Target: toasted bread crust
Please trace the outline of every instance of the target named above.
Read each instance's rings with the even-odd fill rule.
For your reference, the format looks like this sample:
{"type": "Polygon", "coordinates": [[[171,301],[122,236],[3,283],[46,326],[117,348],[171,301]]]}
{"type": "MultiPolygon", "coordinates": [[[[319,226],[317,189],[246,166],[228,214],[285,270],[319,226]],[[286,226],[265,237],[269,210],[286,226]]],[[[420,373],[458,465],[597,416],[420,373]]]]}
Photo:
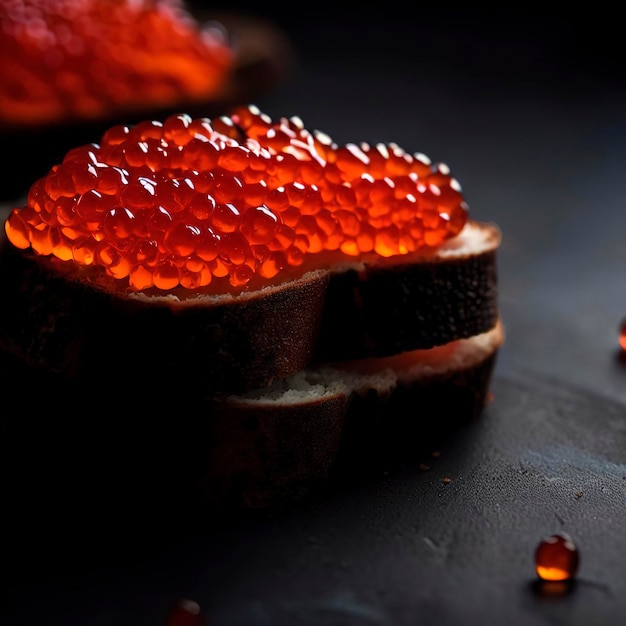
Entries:
{"type": "Polygon", "coordinates": [[[295,500],[311,494],[329,480],[330,473],[339,452],[345,420],[349,409],[349,398],[344,395],[332,395],[302,404],[294,404],[281,410],[271,406],[244,409],[238,405],[223,403],[214,404],[207,425],[211,433],[207,438],[206,463],[198,477],[198,490],[203,499],[212,509],[229,510],[261,508],[295,500]]]}
{"type": "Polygon", "coordinates": [[[471,222],[466,228],[463,243],[451,242],[435,254],[395,259],[385,263],[365,263],[362,267],[334,273],[330,283],[315,358],[319,361],[387,356],[410,350],[428,348],[487,331],[494,326],[498,317],[496,252],[500,243],[500,232],[494,225],[471,222]]]}
{"type": "Polygon", "coordinates": [[[0,308],[0,346],[31,365],[70,378],[96,381],[110,378],[170,386],[179,385],[203,394],[235,392],[269,384],[275,379],[292,374],[309,363],[317,334],[329,276],[327,272],[311,272],[300,279],[250,296],[188,301],[184,306],[176,299],[130,297],[96,288],[85,281],[73,280],[55,270],[53,263],[5,244],[0,255],[0,279],[8,304],[0,308]]]}

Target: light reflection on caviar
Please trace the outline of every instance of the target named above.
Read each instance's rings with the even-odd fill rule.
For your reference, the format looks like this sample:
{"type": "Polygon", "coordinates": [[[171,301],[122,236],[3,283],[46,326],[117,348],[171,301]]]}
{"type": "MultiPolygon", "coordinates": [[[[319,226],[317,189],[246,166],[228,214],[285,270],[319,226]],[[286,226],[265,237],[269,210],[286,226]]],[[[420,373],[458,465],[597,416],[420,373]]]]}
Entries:
{"type": "Polygon", "coordinates": [[[205,101],[219,95],[234,61],[233,53],[226,42],[223,29],[197,23],[179,0],[25,0],[13,0],[0,3],[0,114],[0,121],[32,125],[110,116],[113,111],[143,110],[149,102],[151,108],[170,106],[177,102],[205,101]]]}
{"type": "Polygon", "coordinates": [[[410,155],[394,144],[337,146],[325,135],[310,133],[298,118],[273,120],[253,106],[239,108],[231,117],[195,119],[183,114],[130,127],[117,126],[104,133],[100,143],[75,148],[30,189],[26,206],[14,209],[4,226],[10,241],[18,248],[31,247],[37,253],[96,267],[135,290],[187,288],[221,291],[254,288],[303,264],[307,257],[321,267],[331,253],[352,257],[372,252],[385,258],[436,247],[463,230],[469,215],[459,186],[445,165],[432,165],[424,155],[410,155]]]}

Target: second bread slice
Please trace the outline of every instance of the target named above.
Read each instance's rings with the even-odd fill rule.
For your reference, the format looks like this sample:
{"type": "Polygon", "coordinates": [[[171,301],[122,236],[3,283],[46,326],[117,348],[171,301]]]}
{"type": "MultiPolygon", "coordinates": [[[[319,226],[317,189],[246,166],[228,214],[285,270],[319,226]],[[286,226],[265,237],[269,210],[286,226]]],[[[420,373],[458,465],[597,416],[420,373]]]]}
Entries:
{"type": "Polygon", "coordinates": [[[265,388],[212,403],[206,414],[206,466],[204,474],[204,491],[208,500],[220,506],[250,508],[273,505],[311,493],[331,478],[358,475],[379,469],[391,460],[414,458],[428,445],[479,415],[488,401],[489,385],[498,352],[504,340],[504,327],[499,320],[490,331],[436,348],[412,351],[392,357],[323,365],[305,370],[265,388]]]}

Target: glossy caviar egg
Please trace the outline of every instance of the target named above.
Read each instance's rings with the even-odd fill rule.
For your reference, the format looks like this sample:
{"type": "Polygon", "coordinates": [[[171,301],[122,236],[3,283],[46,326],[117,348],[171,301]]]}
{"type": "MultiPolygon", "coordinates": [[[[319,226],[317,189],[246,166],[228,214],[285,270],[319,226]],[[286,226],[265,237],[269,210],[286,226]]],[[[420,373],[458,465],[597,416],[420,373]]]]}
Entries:
{"type": "Polygon", "coordinates": [[[206,626],[207,622],[199,604],[191,599],[183,598],[176,603],[169,612],[166,619],[165,626],[206,626]]]}
{"type": "Polygon", "coordinates": [[[181,101],[192,102],[209,99],[221,92],[224,82],[234,63],[234,55],[226,40],[224,29],[214,24],[199,24],[179,0],[12,0],[0,3],[0,106],[0,122],[31,125],[109,117],[116,111],[144,110],[148,102],[151,109],[169,106],[181,101]]]}
{"type": "Polygon", "coordinates": [[[337,146],[327,136],[309,132],[297,118],[274,121],[253,106],[241,107],[229,117],[194,119],[185,114],[169,116],[164,122],[146,121],[132,127],[116,126],[104,133],[100,143],[77,147],[31,187],[25,206],[14,209],[4,226],[12,245],[94,268],[125,283],[132,290],[187,288],[220,291],[250,289],[291,274],[307,260],[320,267],[332,258],[372,254],[389,257],[437,247],[463,230],[469,215],[459,185],[444,165],[432,165],[424,155],[410,155],[394,144],[337,146]]]}
{"type": "Polygon", "coordinates": [[[626,352],[626,318],[624,318],[620,321],[619,328],[619,333],[618,342],[620,347],[623,352],[626,352]]]}
{"type": "Polygon", "coordinates": [[[578,549],[571,538],[566,533],[559,533],[544,538],[538,545],[535,552],[535,566],[538,577],[542,580],[549,581],[567,581],[573,579],[576,575],[579,565],[579,554],[578,549]]]}

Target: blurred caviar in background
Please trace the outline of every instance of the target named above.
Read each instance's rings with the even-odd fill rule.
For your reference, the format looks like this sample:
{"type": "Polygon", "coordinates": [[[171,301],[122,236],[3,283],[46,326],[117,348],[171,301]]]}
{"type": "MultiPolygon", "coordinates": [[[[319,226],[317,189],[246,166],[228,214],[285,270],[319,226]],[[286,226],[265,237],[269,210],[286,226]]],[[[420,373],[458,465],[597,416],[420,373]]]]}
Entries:
{"type": "Polygon", "coordinates": [[[0,10],[3,25],[0,52],[5,70],[1,75],[0,108],[4,124],[33,125],[60,123],[75,120],[89,120],[132,112],[146,107],[146,101],[154,108],[168,107],[183,100],[191,102],[222,97],[228,75],[234,64],[234,55],[228,43],[224,29],[218,24],[197,24],[178,2],[132,3],[122,0],[21,0],[2,3],[0,10]]]}
{"type": "Polygon", "coordinates": [[[97,141],[104,130],[116,123],[132,124],[145,119],[162,119],[172,113],[183,112],[201,116],[222,115],[235,105],[247,103],[273,88],[290,70],[291,43],[283,32],[269,21],[223,11],[213,17],[209,8],[198,9],[180,0],[1,0],[0,5],[0,138],[5,147],[12,144],[11,158],[6,165],[0,190],[0,200],[11,200],[25,195],[31,183],[44,174],[73,146],[97,141]]]}

